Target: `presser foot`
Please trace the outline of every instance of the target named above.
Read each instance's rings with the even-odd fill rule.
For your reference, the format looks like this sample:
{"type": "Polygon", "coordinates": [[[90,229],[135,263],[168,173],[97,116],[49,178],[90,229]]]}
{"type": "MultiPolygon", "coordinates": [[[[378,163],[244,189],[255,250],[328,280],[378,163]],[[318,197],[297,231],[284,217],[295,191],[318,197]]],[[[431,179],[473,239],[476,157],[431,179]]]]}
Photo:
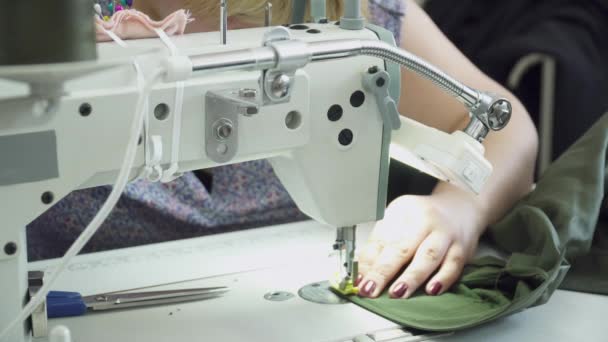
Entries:
{"type": "Polygon", "coordinates": [[[359,293],[359,289],[354,283],[352,279],[353,278],[347,277],[349,278],[341,278],[343,279],[338,278],[339,281],[335,281],[330,284],[333,291],[337,292],[342,295],[347,296],[354,295],[358,295],[359,293]]]}
{"type": "Polygon", "coordinates": [[[330,283],[333,290],[344,296],[355,295],[359,295],[359,288],[355,284],[355,280],[358,276],[358,261],[348,260],[344,265],[345,269],[343,272],[336,274],[334,281],[330,283]]]}
{"type": "Polygon", "coordinates": [[[359,289],[354,283],[358,276],[358,263],[355,259],[356,231],[356,226],[352,226],[350,227],[341,227],[337,229],[337,234],[333,249],[339,253],[339,273],[335,275],[335,280],[331,284],[331,288],[343,295],[355,295],[359,293],[359,289]]]}

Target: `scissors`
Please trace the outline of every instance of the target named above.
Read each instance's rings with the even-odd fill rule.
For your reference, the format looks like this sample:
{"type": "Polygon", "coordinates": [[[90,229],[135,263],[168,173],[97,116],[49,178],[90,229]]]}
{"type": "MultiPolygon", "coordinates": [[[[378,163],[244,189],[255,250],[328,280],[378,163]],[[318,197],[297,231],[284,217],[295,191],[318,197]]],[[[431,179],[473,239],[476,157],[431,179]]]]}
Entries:
{"type": "Polygon", "coordinates": [[[77,292],[50,291],[47,297],[47,314],[48,318],[72,317],[84,315],[90,310],[95,311],[100,311],[157,305],[210,299],[219,297],[228,292],[228,287],[208,287],[206,288],[187,289],[164,291],[129,293],[100,294],[88,296],[83,296],[77,292]]]}

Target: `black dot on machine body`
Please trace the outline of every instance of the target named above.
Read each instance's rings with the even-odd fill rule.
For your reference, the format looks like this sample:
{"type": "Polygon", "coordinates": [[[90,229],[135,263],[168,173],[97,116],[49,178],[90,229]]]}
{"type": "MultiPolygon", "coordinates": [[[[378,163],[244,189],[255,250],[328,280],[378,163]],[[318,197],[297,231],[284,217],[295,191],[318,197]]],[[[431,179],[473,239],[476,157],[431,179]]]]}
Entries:
{"type": "Polygon", "coordinates": [[[48,191],[46,192],[44,192],[41,196],[41,200],[43,204],[51,204],[54,200],[54,195],[52,192],[48,191]]]}
{"type": "Polygon", "coordinates": [[[353,107],[357,108],[361,106],[362,106],[365,101],[365,95],[362,91],[358,90],[353,93],[350,98],[350,103],[353,107]]]}
{"type": "Polygon", "coordinates": [[[4,250],[5,254],[11,256],[11,255],[15,255],[17,252],[17,248],[18,250],[17,244],[14,242],[9,242],[4,246],[4,250]]]}
{"type": "Polygon", "coordinates": [[[79,112],[81,116],[85,117],[89,116],[92,112],[92,108],[91,104],[87,103],[82,103],[79,108],[79,112]]]}
{"type": "Polygon", "coordinates": [[[343,146],[349,146],[352,142],[354,138],[354,136],[353,132],[349,129],[343,129],[339,134],[338,139],[339,143],[343,146]]]}
{"type": "Polygon", "coordinates": [[[341,119],[343,115],[343,107],[337,104],[333,104],[329,109],[327,115],[329,120],[333,122],[335,122],[341,119]]]}

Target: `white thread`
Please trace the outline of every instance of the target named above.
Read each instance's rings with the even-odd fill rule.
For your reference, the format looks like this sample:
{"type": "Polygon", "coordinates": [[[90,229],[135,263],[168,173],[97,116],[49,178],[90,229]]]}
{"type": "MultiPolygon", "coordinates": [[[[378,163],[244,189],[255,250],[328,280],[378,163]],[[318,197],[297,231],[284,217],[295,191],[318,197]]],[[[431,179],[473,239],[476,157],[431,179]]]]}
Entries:
{"type": "MultiPolygon", "coordinates": [[[[156,81],[162,77],[164,70],[160,69],[154,72],[149,82],[146,82],[138,62],[134,59],[133,64],[137,74],[139,95],[135,111],[135,115],[131,127],[131,135],[128,142],[124,158],[116,181],[110,194],[103,205],[93,219],[68,250],[60,261],[58,267],[52,272],[48,276],[45,283],[34,297],[32,297],[19,314],[4,330],[0,331],[0,342],[18,324],[26,319],[45,299],[52,286],[71,261],[82,249],[91,238],[95,234],[117,203],[129,180],[130,171],[134,164],[137,153],[137,143],[149,112],[148,107],[149,92],[156,81]]],[[[125,42],[112,32],[106,30],[106,32],[120,47],[128,47],[125,42]]]]}
{"type": "Polygon", "coordinates": [[[149,149],[150,157],[148,169],[146,179],[151,182],[157,182],[161,181],[163,174],[163,170],[160,164],[161,164],[163,152],[163,148],[162,137],[158,135],[153,135],[149,137],[149,149]]]}
{"type": "MultiPolygon", "coordinates": [[[[149,99],[149,95],[147,95],[144,106],[144,110],[146,114],[144,117],[143,138],[145,142],[145,164],[137,179],[144,179],[153,182],[158,182],[162,175],[162,169],[160,165],[162,158],[163,149],[162,142],[162,137],[157,135],[150,136],[149,99]]],[[[145,80],[143,76],[143,72],[138,62],[134,60],[134,66],[138,73],[138,86],[140,93],[145,85],[145,80]]]]}
{"type": "MultiPolygon", "coordinates": [[[[173,131],[171,151],[171,163],[169,168],[163,172],[161,182],[165,183],[170,182],[182,176],[181,172],[177,174],[179,157],[179,150],[181,139],[181,130],[184,94],[184,81],[180,81],[176,83],[176,88],[174,108],[173,119],[173,131]]],[[[179,56],[179,51],[168,35],[161,29],[155,29],[155,30],[160,39],[166,46],[172,56],[179,56]]]]}
{"type": "Polygon", "coordinates": [[[101,208],[85,229],[71,246],[60,261],[56,269],[48,274],[44,284],[37,293],[25,306],[13,321],[0,332],[0,341],[4,340],[11,330],[21,323],[25,321],[40,304],[44,302],[48,293],[60,275],[66,268],[72,259],[77,255],[96,232],[115,206],[126,186],[129,180],[129,176],[137,154],[137,143],[143,124],[145,101],[149,92],[153,86],[155,82],[163,76],[164,70],[159,69],[152,74],[149,82],[146,82],[142,92],[140,92],[137,102],[134,117],[129,130],[130,134],[126,150],[116,182],[110,194],[101,208]]]}
{"type": "MultiPolygon", "coordinates": [[[[149,113],[149,97],[147,96],[145,100],[144,106],[144,110],[146,114],[143,119],[143,123],[142,142],[144,145],[145,164],[137,179],[147,179],[148,175],[150,174],[151,170],[149,166],[150,155],[148,142],[149,126],[149,115],[146,113],[149,113]]],[[[145,82],[145,80],[143,76],[143,72],[138,62],[134,60],[133,65],[137,72],[137,79],[138,91],[142,92],[145,82]]]]}
{"type": "MultiPolygon", "coordinates": [[[[163,150],[162,137],[157,135],[150,136],[149,99],[149,95],[145,94],[146,98],[144,102],[144,113],[143,134],[145,153],[145,164],[137,178],[147,180],[151,182],[159,182],[162,176],[163,172],[161,165],[163,150]]],[[[145,80],[143,71],[138,62],[134,59],[133,64],[137,72],[138,91],[142,93],[145,86],[145,80]]],[[[111,31],[106,30],[106,33],[120,46],[124,48],[128,47],[127,43],[111,31]]]]}
{"type": "MultiPolygon", "coordinates": [[[[145,165],[138,178],[143,178],[151,182],[156,182],[160,181],[165,183],[170,182],[182,176],[182,174],[177,172],[179,167],[178,163],[179,159],[179,150],[181,139],[181,129],[183,108],[184,88],[184,81],[176,82],[176,88],[173,119],[173,128],[171,154],[171,163],[168,169],[163,170],[161,166],[163,153],[163,146],[162,137],[157,135],[150,136],[150,123],[149,114],[145,116],[144,127],[144,137],[146,144],[145,161],[145,165]]],[[[169,37],[163,30],[157,28],[155,31],[161,40],[166,46],[173,57],[179,55],[178,50],[169,37]]],[[[105,31],[117,44],[123,47],[127,47],[127,43],[111,31],[105,31]]],[[[146,113],[149,113],[148,101],[146,101],[145,106],[146,113]]],[[[140,66],[135,62],[134,64],[136,69],[141,72],[140,66]]],[[[138,79],[139,87],[143,83],[138,79]]]]}
{"type": "Polygon", "coordinates": [[[120,46],[124,48],[126,48],[128,44],[117,35],[112,31],[104,29],[104,32],[120,46]]]}

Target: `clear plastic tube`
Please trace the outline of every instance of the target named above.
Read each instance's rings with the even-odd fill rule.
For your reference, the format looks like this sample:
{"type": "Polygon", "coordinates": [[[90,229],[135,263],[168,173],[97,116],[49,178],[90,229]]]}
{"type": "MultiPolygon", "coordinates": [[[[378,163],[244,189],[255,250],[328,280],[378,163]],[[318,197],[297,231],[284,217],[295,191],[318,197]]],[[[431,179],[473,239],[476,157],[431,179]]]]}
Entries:
{"type": "Polygon", "coordinates": [[[38,292],[21,311],[19,315],[6,327],[0,332],[0,341],[6,338],[10,331],[27,319],[32,313],[45,299],[58,277],[62,273],[72,260],[82,249],[96,232],[115,206],[118,201],[128,182],[130,173],[134,163],[137,150],[137,145],[143,125],[145,103],[148,94],[155,83],[165,72],[161,69],[157,69],[148,80],[138,96],[135,115],[130,128],[131,135],[130,135],[126,151],[117,179],[109,196],[102,207],[83,232],[68,250],[61,260],[58,266],[49,276],[45,278],[45,283],[38,292]]]}

